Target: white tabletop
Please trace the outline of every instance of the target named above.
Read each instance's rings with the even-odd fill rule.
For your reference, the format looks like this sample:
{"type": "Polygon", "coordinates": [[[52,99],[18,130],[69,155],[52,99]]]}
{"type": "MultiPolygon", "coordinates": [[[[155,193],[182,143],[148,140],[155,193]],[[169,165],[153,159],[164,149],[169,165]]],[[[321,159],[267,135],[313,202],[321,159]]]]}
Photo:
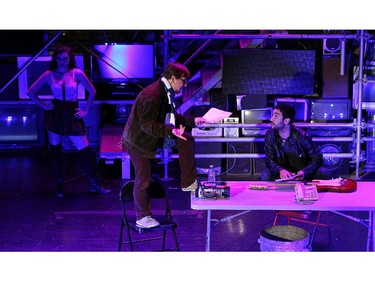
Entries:
{"type": "Polygon", "coordinates": [[[265,184],[265,182],[243,181],[228,181],[227,184],[230,188],[230,198],[226,199],[216,199],[197,198],[193,193],[191,199],[191,208],[197,210],[287,210],[309,210],[332,211],[364,211],[375,210],[375,182],[357,182],[357,191],[350,193],[324,192],[318,192],[319,199],[312,204],[304,205],[295,203],[295,193],[293,189],[259,190],[255,190],[249,189],[250,185],[265,184]]]}

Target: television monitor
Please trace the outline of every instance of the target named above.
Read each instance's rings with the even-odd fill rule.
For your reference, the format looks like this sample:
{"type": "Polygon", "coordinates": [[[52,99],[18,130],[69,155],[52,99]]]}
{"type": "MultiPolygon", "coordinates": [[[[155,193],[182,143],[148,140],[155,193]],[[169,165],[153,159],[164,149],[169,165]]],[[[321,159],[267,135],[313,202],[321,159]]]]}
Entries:
{"type": "MultiPolygon", "coordinates": [[[[313,100],[311,103],[311,122],[314,123],[348,123],[352,122],[351,109],[351,99],[320,99],[318,100],[313,100]]],[[[328,126],[326,127],[317,127],[307,128],[307,130],[311,136],[352,136],[352,127],[342,127],[328,126]]]]}
{"type": "Polygon", "coordinates": [[[311,103],[311,121],[316,122],[346,122],[351,121],[352,117],[351,116],[351,99],[320,99],[318,100],[313,100],[311,103]]]}
{"type": "Polygon", "coordinates": [[[269,121],[272,116],[272,110],[273,110],[270,106],[266,108],[251,109],[241,110],[241,122],[244,123],[262,123],[266,121],[269,121]]]}
{"type": "Polygon", "coordinates": [[[236,96],[236,98],[237,110],[254,109],[260,108],[264,108],[268,106],[268,102],[267,95],[263,94],[251,94],[247,95],[240,95],[236,96]]]}
{"type": "MultiPolygon", "coordinates": [[[[27,95],[28,88],[50,67],[52,56],[40,56],[35,59],[18,77],[19,91],[19,99],[30,99],[27,95]]],[[[49,87],[46,85],[39,90],[38,90],[37,94],[40,99],[53,99],[53,96],[49,87]]],[[[31,55],[26,57],[18,57],[17,59],[18,69],[20,70],[32,59],[31,55]]],[[[75,56],[76,64],[78,69],[84,70],[84,63],[83,56],[75,56]]],[[[78,99],[85,99],[85,90],[83,86],[79,84],[78,89],[78,99]]]]}
{"type": "Polygon", "coordinates": [[[35,103],[25,104],[20,104],[17,102],[2,102],[0,105],[0,148],[27,148],[32,146],[43,145],[45,141],[43,121],[44,120],[43,111],[35,103]]]}
{"type": "MultiPolygon", "coordinates": [[[[262,123],[269,123],[272,115],[272,111],[273,111],[272,107],[269,107],[265,108],[251,109],[241,110],[241,123],[253,124],[254,122],[255,124],[262,123]]],[[[255,128],[242,128],[242,135],[247,136],[252,136],[265,135],[266,131],[270,128],[257,128],[253,127],[255,128]]]]}
{"type": "Polygon", "coordinates": [[[139,82],[153,80],[155,73],[155,54],[154,45],[146,45],[136,44],[132,45],[118,44],[98,44],[92,46],[92,50],[95,55],[91,55],[91,78],[93,82],[119,83],[123,83],[135,81],[139,82]]]}
{"type": "Polygon", "coordinates": [[[315,75],[316,53],[314,50],[289,50],[253,49],[245,48],[243,49],[230,49],[224,50],[223,57],[223,73],[222,84],[223,92],[227,95],[250,95],[254,94],[267,95],[310,95],[314,93],[315,81],[315,75]]]}
{"type": "Polygon", "coordinates": [[[307,121],[309,117],[309,103],[307,99],[301,98],[292,98],[286,97],[284,98],[275,98],[274,103],[275,106],[279,104],[286,104],[294,108],[296,112],[295,121],[298,122],[307,122],[307,121]]]}

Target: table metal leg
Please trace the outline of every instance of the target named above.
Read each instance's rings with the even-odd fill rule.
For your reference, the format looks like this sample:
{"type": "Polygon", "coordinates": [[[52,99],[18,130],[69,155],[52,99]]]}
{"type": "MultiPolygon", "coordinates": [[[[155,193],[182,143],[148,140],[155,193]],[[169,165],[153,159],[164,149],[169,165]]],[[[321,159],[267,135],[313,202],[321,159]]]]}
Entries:
{"type": "MultiPolygon", "coordinates": [[[[374,211],[370,210],[372,211],[369,211],[369,223],[368,221],[369,229],[369,239],[371,242],[371,250],[374,251],[375,251],[375,243],[374,239],[375,235],[374,220],[374,211]]],[[[367,250],[369,251],[370,249],[368,248],[367,250]]],[[[368,247],[370,247],[369,245],[368,247]]]]}
{"type": "Polygon", "coordinates": [[[375,251],[375,228],[374,215],[374,211],[371,211],[371,220],[372,236],[372,251],[375,251]]]}
{"type": "Polygon", "coordinates": [[[369,211],[368,224],[368,230],[367,237],[366,250],[367,252],[370,251],[370,247],[372,236],[372,224],[371,220],[372,221],[371,217],[372,217],[371,211],[369,211]]]}
{"type": "Polygon", "coordinates": [[[375,243],[374,238],[375,234],[374,223],[374,211],[369,210],[368,227],[368,233],[367,238],[366,251],[375,251],[375,247],[374,249],[375,243]]]}
{"type": "Polygon", "coordinates": [[[206,252],[209,252],[210,250],[210,241],[211,225],[211,210],[207,210],[207,222],[206,239],[206,252]]]}
{"type": "Polygon", "coordinates": [[[374,231],[374,227],[373,212],[375,211],[370,210],[369,212],[369,216],[368,220],[361,219],[350,215],[345,214],[341,212],[335,211],[331,211],[331,212],[347,218],[351,220],[359,223],[366,227],[367,227],[368,230],[366,247],[366,251],[370,251],[370,244],[372,247],[371,251],[375,251],[374,246],[374,235],[375,235],[374,231]]]}

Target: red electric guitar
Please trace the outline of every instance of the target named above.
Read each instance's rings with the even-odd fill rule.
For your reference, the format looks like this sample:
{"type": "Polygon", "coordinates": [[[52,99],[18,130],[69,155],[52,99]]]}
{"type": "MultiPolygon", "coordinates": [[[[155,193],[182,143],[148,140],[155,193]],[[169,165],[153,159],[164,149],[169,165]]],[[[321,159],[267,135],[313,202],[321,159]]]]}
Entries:
{"type": "Polygon", "coordinates": [[[345,178],[346,179],[340,178],[336,178],[338,179],[326,180],[313,180],[311,184],[316,185],[317,187],[317,191],[320,192],[333,192],[344,193],[348,193],[356,191],[357,187],[357,182],[351,179],[345,178]]]}

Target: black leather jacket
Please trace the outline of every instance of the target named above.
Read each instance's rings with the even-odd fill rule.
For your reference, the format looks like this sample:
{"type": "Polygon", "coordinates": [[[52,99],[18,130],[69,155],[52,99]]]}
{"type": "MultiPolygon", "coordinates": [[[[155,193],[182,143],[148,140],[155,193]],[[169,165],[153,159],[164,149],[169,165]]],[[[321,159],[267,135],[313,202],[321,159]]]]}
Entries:
{"type": "Polygon", "coordinates": [[[285,169],[291,172],[297,172],[302,169],[305,173],[305,177],[310,177],[322,164],[322,154],[319,148],[312,140],[310,135],[302,129],[292,126],[291,127],[291,134],[287,141],[288,143],[288,148],[286,152],[283,147],[282,140],[278,132],[272,128],[268,130],[265,137],[265,151],[266,155],[265,160],[266,167],[274,174],[278,174],[280,170],[285,169]]]}

